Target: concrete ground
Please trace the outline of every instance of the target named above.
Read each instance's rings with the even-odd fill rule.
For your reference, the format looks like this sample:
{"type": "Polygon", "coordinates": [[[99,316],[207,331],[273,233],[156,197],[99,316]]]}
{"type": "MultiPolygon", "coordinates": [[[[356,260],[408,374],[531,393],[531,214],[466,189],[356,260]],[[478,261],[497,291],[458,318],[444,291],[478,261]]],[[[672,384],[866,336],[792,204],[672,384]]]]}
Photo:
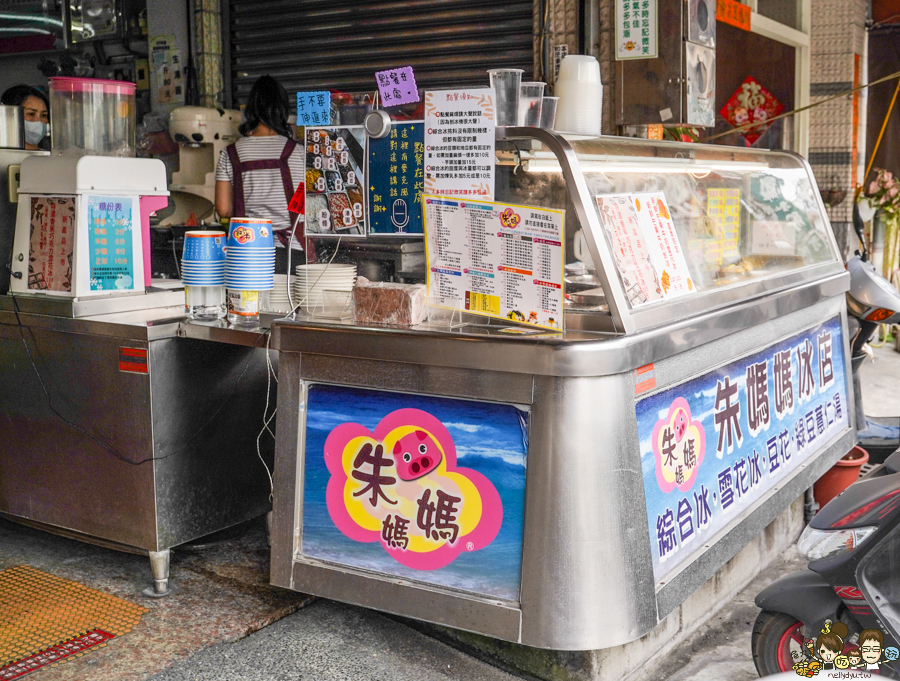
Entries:
{"type": "Polygon", "coordinates": [[[874,348],[874,361],[865,361],[860,370],[860,374],[862,382],[863,402],[867,415],[881,417],[900,416],[900,354],[895,350],[893,345],[886,344],[880,348],[874,348]]]}

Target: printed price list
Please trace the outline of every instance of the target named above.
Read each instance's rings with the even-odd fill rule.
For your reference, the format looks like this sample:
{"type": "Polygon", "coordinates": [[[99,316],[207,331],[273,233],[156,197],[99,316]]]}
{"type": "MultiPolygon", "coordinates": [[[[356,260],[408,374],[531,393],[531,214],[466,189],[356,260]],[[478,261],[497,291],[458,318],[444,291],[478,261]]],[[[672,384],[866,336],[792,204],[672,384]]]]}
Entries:
{"type": "Polygon", "coordinates": [[[504,318],[556,330],[562,327],[563,301],[563,239],[564,211],[492,203],[460,201],[426,195],[425,208],[429,297],[441,305],[452,308],[461,307],[472,313],[504,318]]]}

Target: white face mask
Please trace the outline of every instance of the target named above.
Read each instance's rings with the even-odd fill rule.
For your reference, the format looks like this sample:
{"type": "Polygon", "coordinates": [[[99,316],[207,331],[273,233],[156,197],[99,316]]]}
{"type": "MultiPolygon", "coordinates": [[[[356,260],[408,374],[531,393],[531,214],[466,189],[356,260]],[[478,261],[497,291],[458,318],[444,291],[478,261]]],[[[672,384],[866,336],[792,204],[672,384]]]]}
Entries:
{"type": "Polygon", "coordinates": [[[40,121],[24,121],[25,135],[25,142],[32,145],[37,145],[47,135],[47,123],[40,121]]]}

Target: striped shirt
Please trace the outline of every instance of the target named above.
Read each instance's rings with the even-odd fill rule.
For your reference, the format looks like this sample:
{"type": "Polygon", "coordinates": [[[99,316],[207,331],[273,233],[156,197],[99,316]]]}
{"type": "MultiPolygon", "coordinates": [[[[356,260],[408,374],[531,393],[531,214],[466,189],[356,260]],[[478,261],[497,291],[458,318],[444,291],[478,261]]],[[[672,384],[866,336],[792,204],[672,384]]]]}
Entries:
{"type": "MultiPolygon", "coordinates": [[[[246,215],[241,217],[248,217],[272,220],[273,231],[288,230],[292,228],[291,218],[289,214],[280,170],[275,168],[255,170],[243,173],[244,202],[246,215]]],[[[286,138],[281,136],[259,136],[255,137],[243,137],[236,142],[237,153],[241,162],[272,159],[279,159],[284,149],[286,138]]],[[[298,144],[288,160],[294,191],[305,178],[305,160],[303,144],[298,144]]],[[[220,154],[216,170],[216,181],[225,181],[233,183],[233,167],[225,149],[220,154]]],[[[296,235],[292,247],[296,249],[303,249],[296,235]]],[[[276,246],[281,247],[282,243],[276,238],[276,246]]],[[[298,225],[297,232],[301,231],[302,225],[298,225]]]]}

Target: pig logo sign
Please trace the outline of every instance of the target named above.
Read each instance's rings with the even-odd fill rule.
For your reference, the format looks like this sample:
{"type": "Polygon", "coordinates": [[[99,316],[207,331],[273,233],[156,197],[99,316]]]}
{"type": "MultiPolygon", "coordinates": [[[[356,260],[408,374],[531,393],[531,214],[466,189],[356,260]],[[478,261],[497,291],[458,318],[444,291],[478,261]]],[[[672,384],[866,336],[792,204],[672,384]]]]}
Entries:
{"type": "Polygon", "coordinates": [[[697,420],[692,420],[690,406],[684,398],[678,397],[671,403],[667,416],[656,423],[652,437],[652,447],[655,459],[656,475],[659,486],[664,493],[669,493],[677,486],[680,491],[686,492],[692,487],[705,453],[705,434],[702,424],[697,420]]]}
{"type": "Polygon", "coordinates": [[[416,409],[400,409],[387,414],[372,432],[358,423],[343,423],[332,430],[325,441],[324,456],[330,476],[326,492],[326,502],[330,517],[340,531],[351,540],[368,543],[377,541],[391,557],[404,566],[421,570],[432,570],[451,564],[462,551],[476,551],[487,547],[500,532],[503,516],[502,502],[494,485],[482,474],[472,469],[457,467],[454,440],[443,423],[427,412],[416,409]]]}

